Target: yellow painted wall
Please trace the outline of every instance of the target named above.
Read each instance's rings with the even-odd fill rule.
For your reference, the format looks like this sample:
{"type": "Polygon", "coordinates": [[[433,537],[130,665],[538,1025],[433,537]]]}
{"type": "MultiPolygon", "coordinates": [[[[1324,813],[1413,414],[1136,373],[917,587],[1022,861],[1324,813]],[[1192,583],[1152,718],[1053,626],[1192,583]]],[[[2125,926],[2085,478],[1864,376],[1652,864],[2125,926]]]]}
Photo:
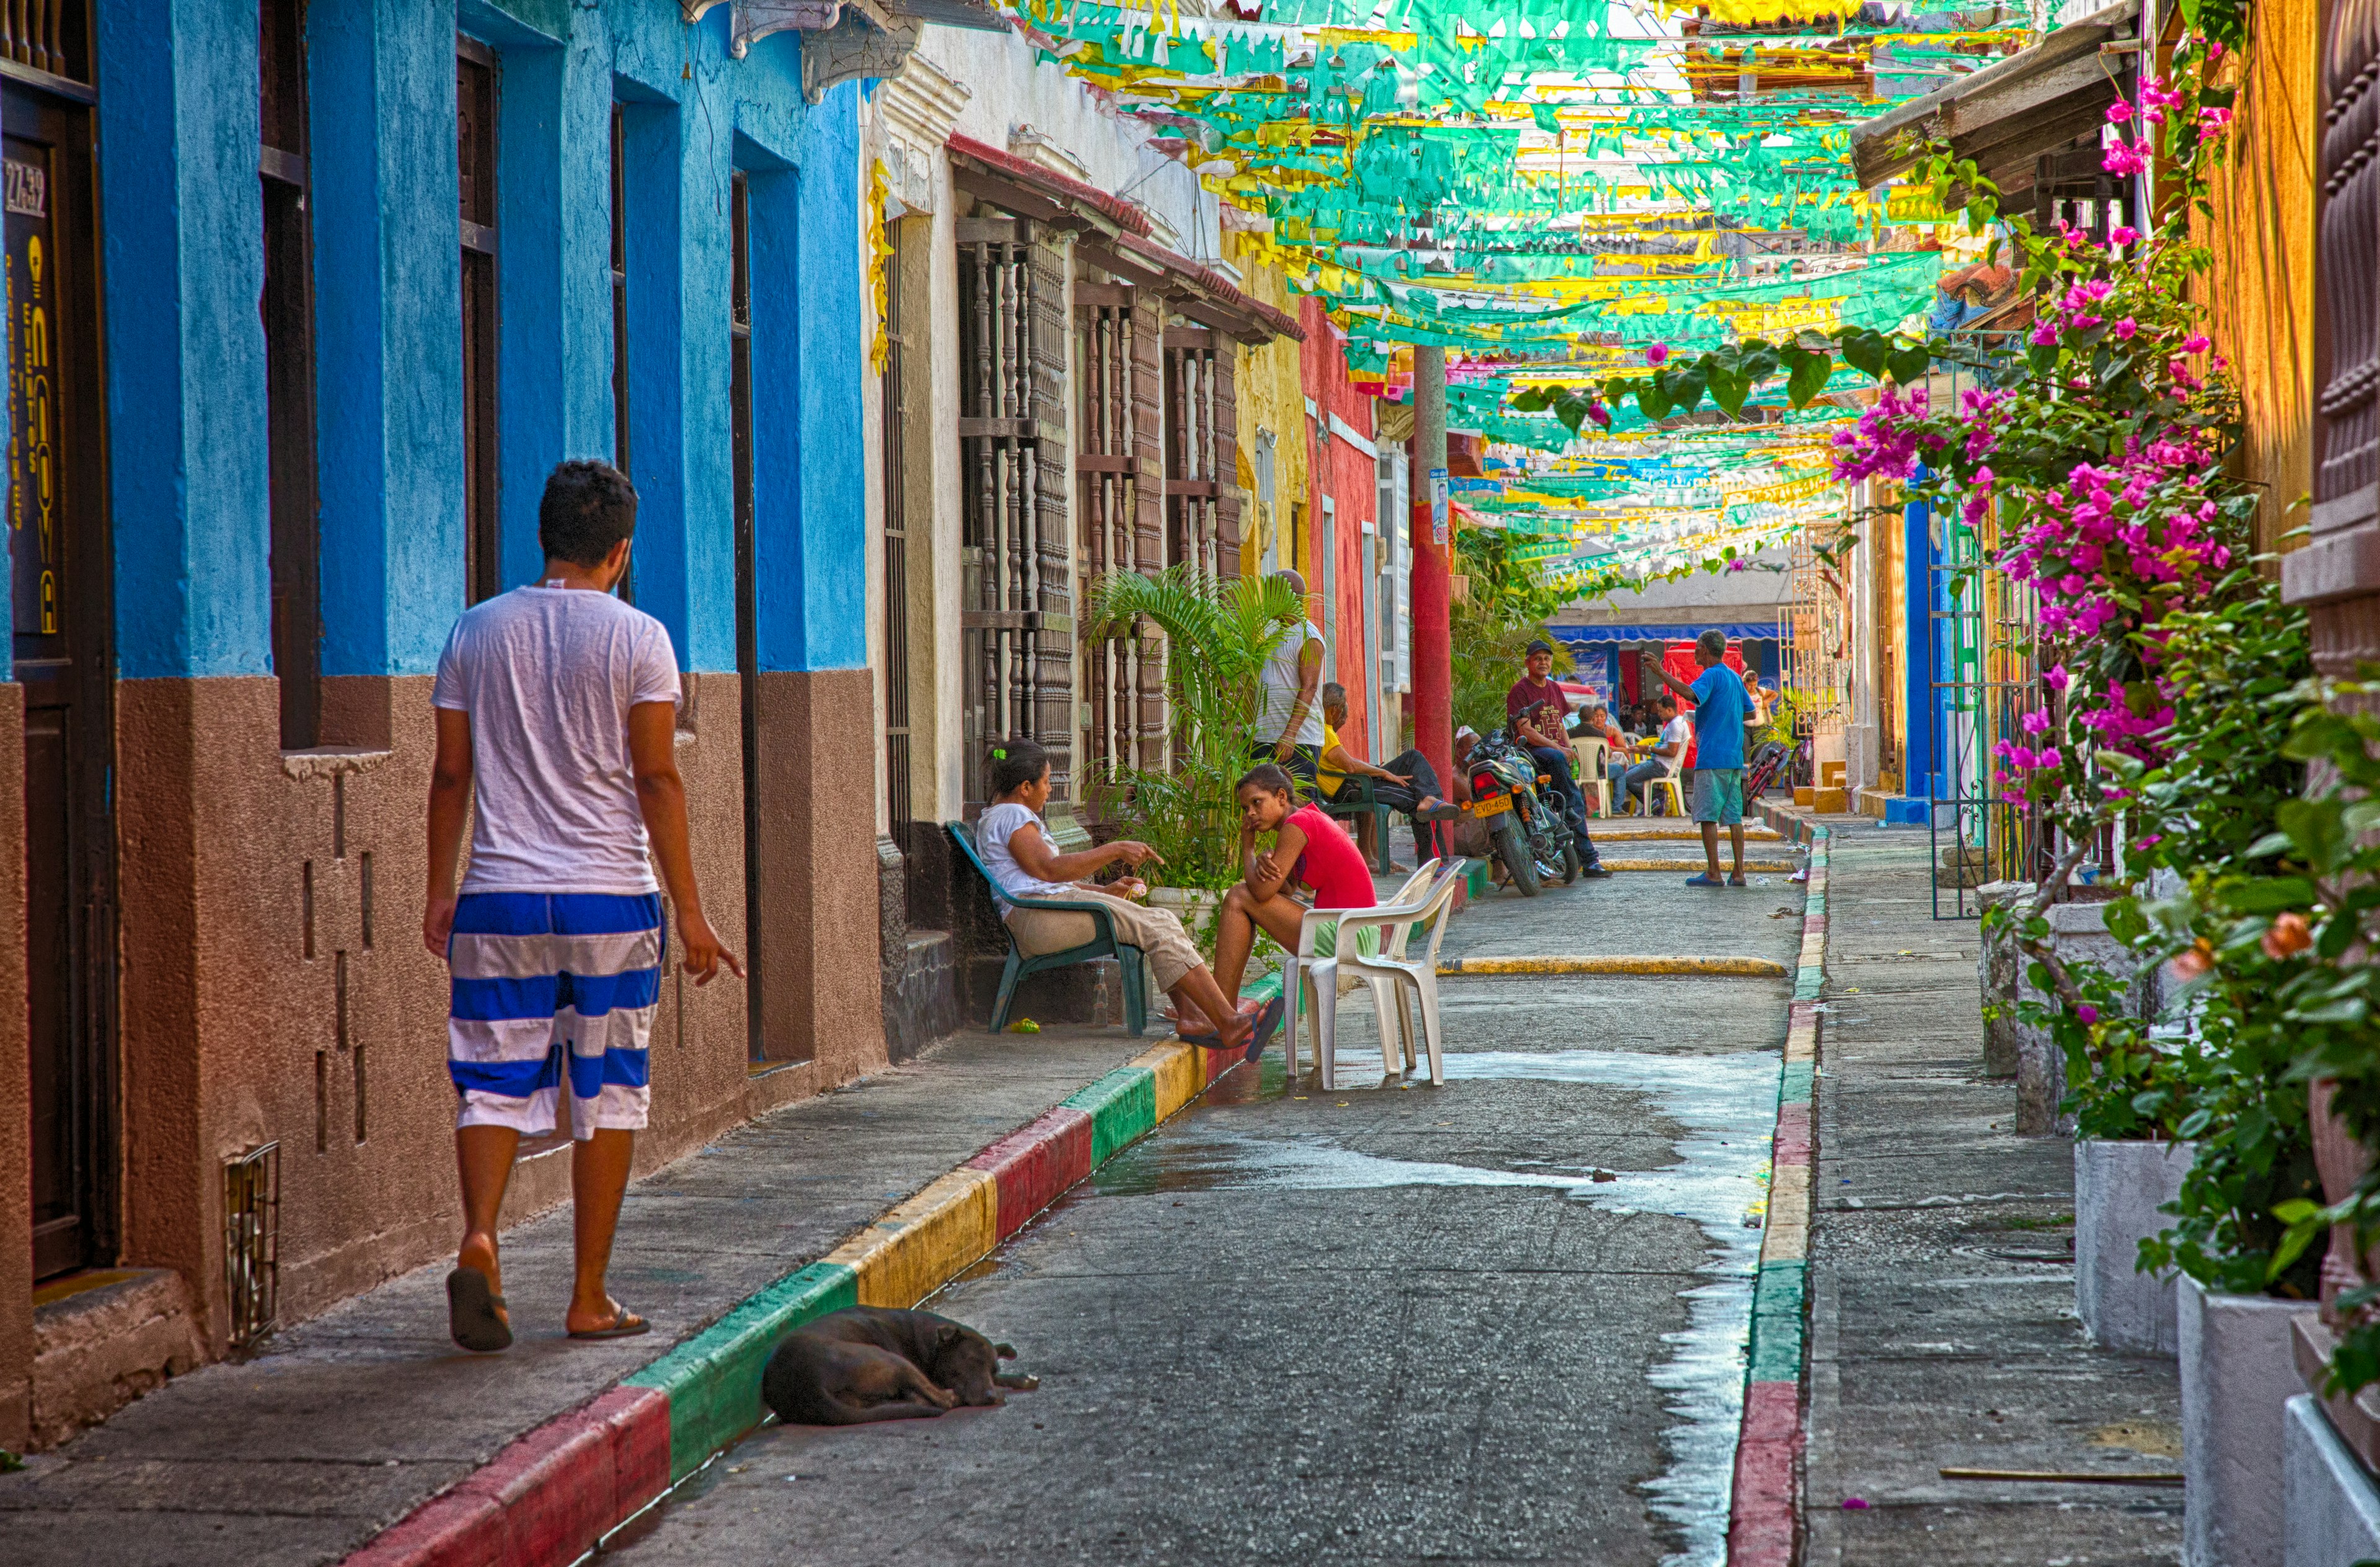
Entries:
{"type": "Polygon", "coordinates": [[[2228,358],[2243,395],[2247,428],[2241,456],[2244,475],[2267,486],[2258,523],[2258,545],[2270,551],[2281,535],[2307,521],[2301,499],[2311,491],[2312,452],[2310,419],[2313,357],[2314,172],[2319,133],[2317,103],[2317,0],[2262,0],[2251,9],[2252,39],[2231,75],[2241,90],[2227,164],[2214,172],[2212,220],[2199,218],[2196,228],[2214,251],[2214,264],[2202,285],[2216,351],[2228,358]]]}
{"type": "MultiPolygon", "coordinates": [[[[1301,367],[1301,344],[1281,336],[1263,347],[1239,346],[1235,375],[1240,484],[1249,498],[1242,518],[1242,571],[1252,575],[1259,568],[1268,537],[1282,541],[1275,559],[1310,573],[1310,562],[1290,560],[1287,542],[1292,505],[1303,506],[1308,493],[1309,453],[1301,367]],[[1268,508],[1257,499],[1253,457],[1258,430],[1269,430],[1275,436],[1274,506],[1268,508]]],[[[1280,270],[1259,260],[1260,250],[1246,235],[1226,235],[1227,256],[1242,272],[1244,292],[1296,317],[1299,304],[1280,270]]]]}

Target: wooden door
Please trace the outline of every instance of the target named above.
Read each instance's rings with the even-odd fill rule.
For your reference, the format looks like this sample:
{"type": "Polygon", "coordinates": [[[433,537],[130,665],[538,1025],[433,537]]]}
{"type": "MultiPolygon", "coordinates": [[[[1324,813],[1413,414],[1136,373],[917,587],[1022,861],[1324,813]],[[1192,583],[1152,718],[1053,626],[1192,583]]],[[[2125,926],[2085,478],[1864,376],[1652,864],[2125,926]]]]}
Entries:
{"type": "Polygon", "coordinates": [[[111,565],[102,479],[96,254],[89,103],[13,80],[0,87],[0,131],[5,131],[5,235],[9,416],[8,510],[15,676],[24,688],[30,1075],[35,1272],[41,1278],[112,1259],[115,900],[113,896],[111,565]]]}

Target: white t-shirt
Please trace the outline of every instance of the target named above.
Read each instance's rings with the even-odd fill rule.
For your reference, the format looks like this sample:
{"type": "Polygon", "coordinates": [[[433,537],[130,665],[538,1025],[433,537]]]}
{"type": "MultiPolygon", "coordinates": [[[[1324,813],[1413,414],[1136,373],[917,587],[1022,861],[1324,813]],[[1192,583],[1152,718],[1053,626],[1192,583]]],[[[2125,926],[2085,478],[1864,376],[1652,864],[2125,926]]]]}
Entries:
{"type": "Polygon", "coordinates": [[[1038,832],[1046,847],[1053,856],[1059,852],[1041,818],[1019,803],[1008,802],[989,806],[978,820],[977,835],[979,853],[994,881],[994,895],[1004,919],[1013,908],[1010,898],[1079,897],[1078,890],[1069,885],[1040,881],[1024,872],[1011,851],[1008,841],[1018,831],[1028,826],[1038,832]]]}
{"type": "Polygon", "coordinates": [[[635,784],[627,735],[628,710],[638,703],[676,701],[681,686],[668,634],[659,621],[610,595],[588,589],[521,587],[473,606],[457,620],[441,656],[432,698],[435,706],[469,714],[476,797],[470,860],[459,892],[647,893],[658,891],[635,784]]]}
{"type": "MultiPolygon", "coordinates": [[[[1324,641],[1322,634],[1309,620],[1301,618],[1295,626],[1282,631],[1261,669],[1263,704],[1253,736],[1260,744],[1274,745],[1281,738],[1303,686],[1300,661],[1305,645],[1324,641]]],[[[1293,744],[1320,747],[1324,743],[1319,685],[1296,734],[1292,738],[1293,744]]]]}
{"type": "Polygon", "coordinates": [[[1664,776],[1678,776],[1682,767],[1687,747],[1693,741],[1694,734],[1693,721],[1682,712],[1662,727],[1660,737],[1662,744],[1673,744],[1678,747],[1672,755],[1666,757],[1656,756],[1653,759],[1662,763],[1664,776]]]}

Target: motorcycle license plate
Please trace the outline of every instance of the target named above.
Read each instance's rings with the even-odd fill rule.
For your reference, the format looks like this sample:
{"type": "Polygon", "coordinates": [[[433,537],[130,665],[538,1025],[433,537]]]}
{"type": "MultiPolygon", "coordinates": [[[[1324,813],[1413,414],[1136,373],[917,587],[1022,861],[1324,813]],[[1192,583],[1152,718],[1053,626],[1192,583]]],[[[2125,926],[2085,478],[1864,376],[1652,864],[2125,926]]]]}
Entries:
{"type": "Polygon", "coordinates": [[[1498,795],[1477,802],[1471,809],[1475,818],[1484,819],[1510,811],[1512,808],[1510,795],[1498,795]]]}

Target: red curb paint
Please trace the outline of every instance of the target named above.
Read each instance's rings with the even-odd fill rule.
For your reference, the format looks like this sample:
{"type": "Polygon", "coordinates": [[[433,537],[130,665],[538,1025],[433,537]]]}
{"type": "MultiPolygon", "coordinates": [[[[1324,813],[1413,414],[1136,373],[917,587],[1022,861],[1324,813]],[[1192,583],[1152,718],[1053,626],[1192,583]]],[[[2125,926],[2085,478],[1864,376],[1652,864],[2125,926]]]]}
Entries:
{"type": "Polygon", "coordinates": [[[1803,1103],[1788,1104],[1780,1109],[1773,1138],[1773,1162],[1778,1165],[1809,1165],[1812,1160],[1811,1124],[1809,1105],[1803,1103]]]}
{"type": "Polygon", "coordinates": [[[503,1514],[493,1500],[471,1488],[475,1476],[467,1477],[460,1487],[430,1500],[345,1560],[344,1567],[501,1567],[504,1537],[503,1514]]]}
{"type": "Polygon", "coordinates": [[[669,1476],[669,1403],[664,1392],[646,1388],[616,1388],[516,1439],[452,1489],[433,1499],[346,1560],[348,1567],[565,1567],[592,1549],[602,1534],[662,1493],[669,1476]]]}
{"type": "Polygon", "coordinates": [[[1081,1110],[1061,1106],[974,1156],[964,1167],[988,1172],[994,1176],[997,1191],[996,1239],[1003,1241],[1074,1184],[1087,1177],[1091,1171],[1092,1119],[1081,1110]]]}
{"type": "Polygon", "coordinates": [[[1728,1556],[1729,1567],[1791,1567],[1798,1522],[1795,1502],[1803,1448],[1798,1383],[1755,1382],[1749,1386],[1735,1465],[1728,1556]]]}
{"type": "Polygon", "coordinates": [[[602,1419],[609,1433],[613,1480],[615,1524],[662,1495],[669,1484],[671,1469],[671,1427],[669,1396],[658,1388],[619,1387],[600,1397],[588,1408],[602,1419]]]}

